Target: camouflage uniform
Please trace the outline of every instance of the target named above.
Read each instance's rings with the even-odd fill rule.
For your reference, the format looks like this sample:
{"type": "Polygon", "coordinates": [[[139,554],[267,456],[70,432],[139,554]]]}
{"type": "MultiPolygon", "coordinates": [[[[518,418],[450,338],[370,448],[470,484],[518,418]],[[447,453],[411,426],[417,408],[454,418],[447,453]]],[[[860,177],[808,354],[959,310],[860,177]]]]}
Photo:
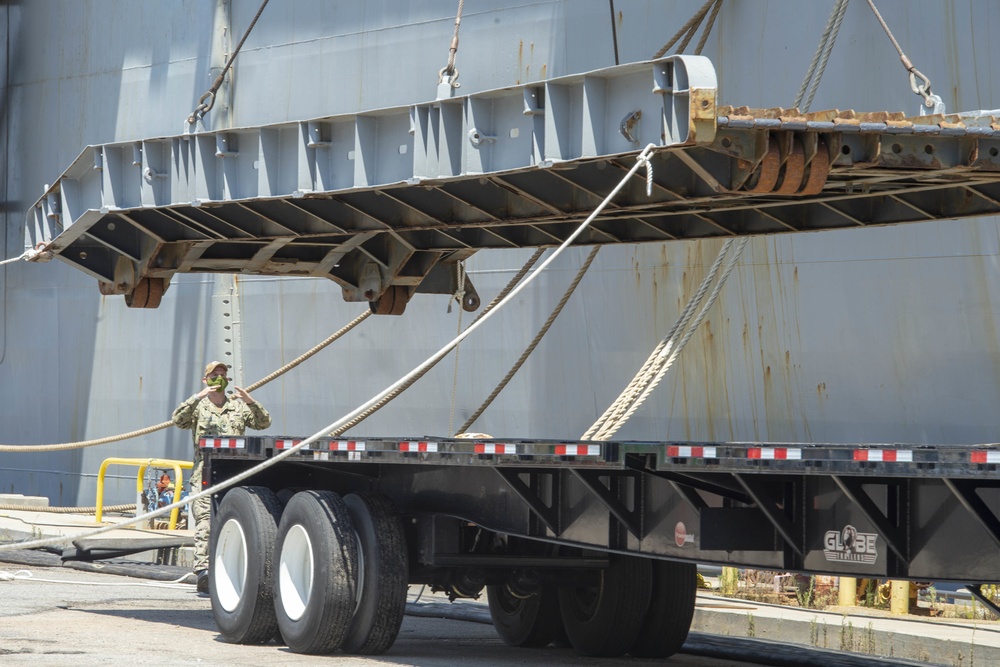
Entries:
{"type": "MultiPolygon", "coordinates": [[[[177,427],[192,430],[195,451],[193,468],[190,480],[196,492],[202,490],[202,478],[203,458],[198,443],[203,436],[244,435],[246,428],[258,430],[269,428],[272,418],[259,402],[248,404],[240,398],[229,397],[223,407],[216,407],[208,397],[199,399],[196,394],[179,405],[173,413],[172,420],[177,427]]],[[[195,571],[208,569],[208,548],[210,525],[210,500],[206,497],[194,502],[192,508],[196,526],[194,564],[195,571]]]]}

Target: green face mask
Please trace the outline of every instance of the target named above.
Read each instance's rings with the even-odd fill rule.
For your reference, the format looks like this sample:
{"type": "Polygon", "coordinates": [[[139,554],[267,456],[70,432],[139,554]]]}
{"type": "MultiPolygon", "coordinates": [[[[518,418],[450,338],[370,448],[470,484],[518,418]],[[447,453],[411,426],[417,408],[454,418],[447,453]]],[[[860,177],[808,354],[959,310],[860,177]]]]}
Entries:
{"type": "Polygon", "coordinates": [[[206,379],[206,381],[209,386],[219,387],[220,391],[224,391],[228,385],[228,379],[223,376],[217,376],[206,379]]]}

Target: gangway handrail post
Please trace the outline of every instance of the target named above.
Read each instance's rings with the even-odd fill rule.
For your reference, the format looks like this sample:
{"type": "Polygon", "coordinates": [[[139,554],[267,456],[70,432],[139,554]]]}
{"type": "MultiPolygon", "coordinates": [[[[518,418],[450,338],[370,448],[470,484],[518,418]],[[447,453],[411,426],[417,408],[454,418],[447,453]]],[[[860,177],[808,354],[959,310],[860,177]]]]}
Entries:
{"type": "MultiPolygon", "coordinates": [[[[175,477],[174,503],[180,501],[183,490],[183,479],[181,469],[193,469],[193,463],[189,461],[172,460],[152,458],[147,459],[110,457],[102,462],[98,473],[95,521],[101,524],[103,515],[104,479],[108,466],[115,464],[122,465],[134,465],[139,466],[136,481],[137,501],[136,499],[137,513],[140,513],[139,507],[143,488],[143,477],[147,467],[169,467],[173,469],[175,477]]],[[[176,507],[171,511],[168,526],[168,530],[175,530],[180,507],[176,507]]]]}

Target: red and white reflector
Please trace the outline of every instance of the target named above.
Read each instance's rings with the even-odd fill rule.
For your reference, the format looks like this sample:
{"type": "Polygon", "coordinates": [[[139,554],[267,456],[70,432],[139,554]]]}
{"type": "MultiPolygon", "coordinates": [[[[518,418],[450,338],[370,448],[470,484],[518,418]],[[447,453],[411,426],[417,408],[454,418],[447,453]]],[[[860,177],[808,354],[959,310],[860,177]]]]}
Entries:
{"type": "Polygon", "coordinates": [[[203,448],[224,449],[245,449],[245,439],[241,438],[201,438],[198,445],[203,448]]]}
{"type": "Polygon", "coordinates": [[[357,451],[366,451],[366,443],[362,441],[331,441],[328,447],[330,451],[342,451],[346,452],[357,451]]]}
{"type": "Polygon", "coordinates": [[[412,441],[399,442],[399,451],[404,452],[438,452],[438,443],[434,442],[412,441]]]}
{"type": "Polygon", "coordinates": [[[478,454],[488,454],[492,455],[503,454],[518,454],[517,446],[513,444],[499,443],[476,443],[473,450],[478,454]]]}
{"type": "Polygon", "coordinates": [[[667,456],[671,458],[717,458],[716,446],[687,446],[667,445],[667,456]]]}
{"type": "Polygon", "coordinates": [[[802,456],[800,448],[768,447],[754,447],[748,449],[747,457],[750,459],[767,460],[800,460],[802,456]]]}
{"type": "Polygon", "coordinates": [[[583,445],[561,444],[555,446],[555,454],[559,456],[601,456],[601,445],[583,445]]]}
{"type": "MultiPolygon", "coordinates": [[[[281,450],[290,449],[301,442],[301,439],[279,439],[275,441],[275,449],[281,450]]],[[[307,447],[303,449],[309,449],[307,447]]]]}
{"type": "Polygon", "coordinates": [[[880,462],[913,462],[913,454],[912,450],[855,449],[853,453],[853,460],[857,461],[880,462]]]}
{"type": "Polygon", "coordinates": [[[1000,450],[985,450],[981,451],[972,451],[970,454],[971,463],[978,463],[983,464],[988,463],[993,464],[1000,463],[1000,450]]]}

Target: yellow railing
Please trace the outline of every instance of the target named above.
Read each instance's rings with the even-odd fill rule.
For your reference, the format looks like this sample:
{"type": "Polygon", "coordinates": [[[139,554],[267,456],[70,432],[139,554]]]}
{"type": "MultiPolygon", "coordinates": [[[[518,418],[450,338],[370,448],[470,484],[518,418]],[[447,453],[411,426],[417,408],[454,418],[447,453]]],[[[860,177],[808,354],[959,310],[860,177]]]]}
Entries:
{"type": "MultiPolygon", "coordinates": [[[[174,497],[173,502],[178,502],[181,498],[183,487],[182,469],[192,469],[193,465],[191,461],[168,460],[164,459],[114,458],[108,458],[103,461],[100,467],[97,483],[96,520],[99,524],[102,520],[102,513],[104,493],[104,479],[107,468],[111,465],[127,465],[138,466],[136,486],[137,493],[136,500],[138,515],[142,510],[143,478],[147,467],[164,468],[172,468],[174,472],[174,497]]],[[[168,528],[172,530],[176,528],[180,507],[171,510],[168,528]]]]}

